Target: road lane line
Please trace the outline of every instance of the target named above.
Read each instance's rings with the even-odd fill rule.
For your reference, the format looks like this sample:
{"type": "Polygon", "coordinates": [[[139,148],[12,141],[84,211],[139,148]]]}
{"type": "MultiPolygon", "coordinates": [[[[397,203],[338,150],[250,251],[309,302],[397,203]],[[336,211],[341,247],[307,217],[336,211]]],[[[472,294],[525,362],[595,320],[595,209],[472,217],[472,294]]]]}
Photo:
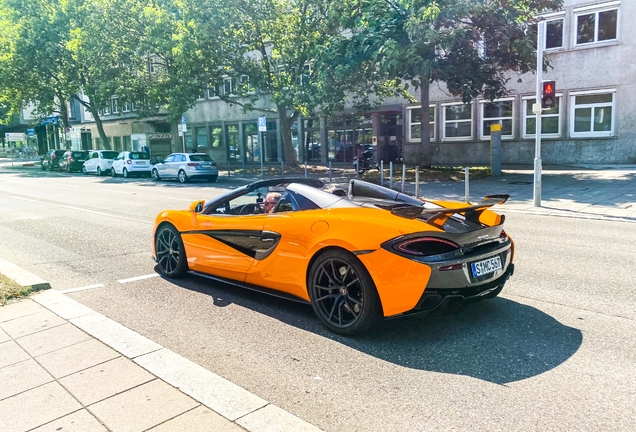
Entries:
{"type": "Polygon", "coordinates": [[[101,212],[90,210],[80,208],[71,206],[61,205],[59,206],[61,207],[76,210],[91,213],[106,216],[110,217],[114,217],[114,215],[109,214],[101,212]]]}
{"type": "Polygon", "coordinates": [[[93,284],[95,285],[83,286],[85,287],[74,288],[63,290],[59,291],[64,294],[69,293],[86,290],[88,290],[106,286],[103,284],[93,284]]]}
{"type": "Polygon", "coordinates": [[[52,185],[64,186],[68,187],[77,188],[80,186],[74,185],[65,184],[57,183],[52,183],[52,185]]]}
{"type": "Polygon", "coordinates": [[[122,284],[151,278],[161,276],[157,273],[147,275],[139,276],[131,278],[119,280],[116,282],[122,283],[122,284]]]}
{"type": "Polygon", "coordinates": [[[17,199],[33,202],[39,202],[39,201],[31,199],[15,196],[10,195],[8,196],[16,199],[17,199]]]}
{"type": "Polygon", "coordinates": [[[116,193],[127,194],[132,195],[136,195],[136,193],[131,192],[121,191],[106,189],[101,189],[104,191],[116,193]]]}

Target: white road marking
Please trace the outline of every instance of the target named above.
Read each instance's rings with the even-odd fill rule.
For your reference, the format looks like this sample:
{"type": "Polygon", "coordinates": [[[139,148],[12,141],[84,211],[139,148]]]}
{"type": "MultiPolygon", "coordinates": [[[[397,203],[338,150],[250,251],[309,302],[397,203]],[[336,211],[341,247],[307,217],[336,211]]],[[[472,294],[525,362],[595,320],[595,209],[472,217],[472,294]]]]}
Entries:
{"type": "Polygon", "coordinates": [[[68,187],[77,188],[80,186],[74,185],[65,184],[57,183],[52,183],[52,185],[64,186],[68,187]]]}
{"type": "Polygon", "coordinates": [[[154,274],[144,275],[126,279],[118,280],[118,282],[123,284],[126,283],[147,279],[160,276],[158,273],[152,273],[154,274]]]}
{"type": "Polygon", "coordinates": [[[8,195],[11,197],[17,199],[33,202],[39,202],[36,200],[30,199],[16,196],[8,195]]]}
{"type": "Polygon", "coordinates": [[[97,214],[110,217],[114,217],[113,215],[101,212],[90,210],[80,208],[71,206],[61,205],[60,206],[62,207],[75,210],[86,212],[90,213],[97,214]]]}
{"type": "Polygon", "coordinates": [[[74,292],[92,289],[102,287],[105,285],[103,284],[93,284],[95,285],[83,286],[85,287],[74,288],[63,290],[59,291],[64,294],[74,292]]]}
{"type": "Polygon", "coordinates": [[[131,192],[121,191],[106,189],[101,189],[104,191],[116,193],[127,194],[131,195],[135,195],[136,193],[131,192]]]}

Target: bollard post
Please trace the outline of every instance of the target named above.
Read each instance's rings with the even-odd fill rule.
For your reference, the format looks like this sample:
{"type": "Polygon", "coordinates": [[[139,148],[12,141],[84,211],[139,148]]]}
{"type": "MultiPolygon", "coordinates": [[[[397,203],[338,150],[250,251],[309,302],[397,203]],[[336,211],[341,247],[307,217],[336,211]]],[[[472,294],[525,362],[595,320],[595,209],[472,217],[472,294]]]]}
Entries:
{"type": "Polygon", "coordinates": [[[420,195],[420,187],[419,170],[419,166],[416,166],[415,169],[415,197],[419,199],[420,195]]]}
{"type": "Polygon", "coordinates": [[[393,187],[393,163],[392,161],[390,162],[389,173],[390,176],[389,181],[389,188],[392,189],[393,187]]]}
{"type": "Polygon", "coordinates": [[[404,193],[405,187],[406,168],[406,166],[403,162],[402,169],[402,177],[401,188],[401,192],[404,193]]]}
{"type": "Polygon", "coordinates": [[[465,173],[465,202],[468,203],[470,202],[469,197],[469,168],[467,167],[464,169],[465,173]]]}
{"type": "Polygon", "coordinates": [[[381,160],[380,163],[380,182],[383,187],[384,184],[384,173],[383,160],[381,160]]]}
{"type": "Polygon", "coordinates": [[[332,163],[333,162],[329,161],[329,182],[331,185],[332,181],[332,163]]]}
{"type": "Polygon", "coordinates": [[[305,161],[304,164],[304,177],[307,178],[308,178],[307,161],[305,161]]]}

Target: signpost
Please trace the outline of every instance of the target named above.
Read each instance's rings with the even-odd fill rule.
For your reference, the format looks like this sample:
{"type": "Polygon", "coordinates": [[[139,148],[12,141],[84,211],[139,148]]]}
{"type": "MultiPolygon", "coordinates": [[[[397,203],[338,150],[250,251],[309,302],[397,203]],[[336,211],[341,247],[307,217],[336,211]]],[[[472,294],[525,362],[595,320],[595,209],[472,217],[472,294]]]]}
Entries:
{"type": "Polygon", "coordinates": [[[536,91],[536,102],[533,106],[533,111],[536,115],[535,144],[534,175],[534,207],[541,207],[541,174],[542,167],[541,154],[541,137],[542,125],[541,110],[543,63],[543,48],[545,40],[546,21],[542,20],[538,22],[537,56],[536,91]]]}
{"type": "Polygon", "coordinates": [[[261,165],[261,177],[264,178],[264,163],[263,140],[262,133],[267,131],[266,117],[262,116],[258,118],[258,131],[259,153],[259,157],[261,165]]]}
{"type": "Polygon", "coordinates": [[[179,134],[182,138],[182,142],[183,150],[184,154],[186,151],[185,136],[185,132],[187,132],[187,127],[186,116],[182,116],[181,118],[181,122],[179,130],[179,134]]]}

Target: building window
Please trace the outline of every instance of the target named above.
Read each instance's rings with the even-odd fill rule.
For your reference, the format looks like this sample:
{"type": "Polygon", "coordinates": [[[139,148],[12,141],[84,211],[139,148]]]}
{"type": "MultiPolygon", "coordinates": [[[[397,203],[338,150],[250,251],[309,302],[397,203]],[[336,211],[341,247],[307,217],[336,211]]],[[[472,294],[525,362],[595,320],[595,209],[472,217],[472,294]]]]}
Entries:
{"type": "MultiPolygon", "coordinates": [[[[407,117],[409,124],[409,129],[408,141],[421,141],[421,106],[407,107],[407,117]]],[[[434,141],[436,136],[435,123],[436,113],[436,109],[435,105],[430,105],[429,109],[430,141],[434,141]]]]}
{"type": "MultiPolygon", "coordinates": [[[[555,107],[542,111],[541,117],[542,123],[541,127],[542,133],[541,132],[542,137],[552,138],[561,136],[561,121],[560,116],[562,103],[561,102],[562,95],[557,94],[555,107]]],[[[536,136],[536,115],[532,112],[532,107],[535,102],[535,97],[530,98],[524,98],[523,103],[523,116],[524,120],[523,125],[523,136],[527,138],[536,136]]]]}
{"type": "Polygon", "coordinates": [[[464,140],[472,138],[472,103],[468,104],[458,103],[460,104],[455,104],[443,105],[443,114],[444,116],[443,125],[444,140],[464,140]]]}
{"type": "Polygon", "coordinates": [[[223,91],[224,95],[232,95],[233,93],[233,85],[232,78],[224,78],[223,83],[223,91]]]}
{"type": "Polygon", "coordinates": [[[613,136],[615,133],[615,91],[606,92],[591,92],[571,93],[571,114],[570,125],[572,137],[597,137],[613,136]]]}
{"type": "Polygon", "coordinates": [[[103,114],[105,115],[109,115],[111,111],[109,110],[111,110],[110,103],[108,103],[106,107],[103,110],[103,114]]]}
{"type": "Polygon", "coordinates": [[[125,103],[127,104],[122,105],[122,111],[123,113],[130,112],[131,110],[131,104],[129,103],[125,103]]]}
{"type": "Polygon", "coordinates": [[[211,142],[211,147],[217,148],[221,148],[223,144],[222,140],[223,138],[223,133],[222,126],[220,125],[209,126],[211,142]]]}
{"type": "Polygon", "coordinates": [[[618,8],[591,12],[581,12],[576,15],[576,45],[616,40],[618,32],[618,8]]]}
{"type": "Polygon", "coordinates": [[[207,128],[205,127],[197,127],[196,130],[196,147],[208,147],[208,143],[207,128]]]}
{"type": "Polygon", "coordinates": [[[555,49],[563,47],[563,37],[564,21],[563,17],[558,19],[550,20],[546,22],[545,49],[555,49]]]}
{"type": "Polygon", "coordinates": [[[115,113],[119,113],[118,100],[116,97],[111,99],[112,113],[117,114],[115,113]]]}
{"type": "Polygon", "coordinates": [[[513,99],[492,101],[481,101],[481,117],[482,118],[480,139],[488,139],[490,136],[490,126],[493,124],[501,124],[501,138],[513,138],[513,125],[514,103],[513,99]]]}

